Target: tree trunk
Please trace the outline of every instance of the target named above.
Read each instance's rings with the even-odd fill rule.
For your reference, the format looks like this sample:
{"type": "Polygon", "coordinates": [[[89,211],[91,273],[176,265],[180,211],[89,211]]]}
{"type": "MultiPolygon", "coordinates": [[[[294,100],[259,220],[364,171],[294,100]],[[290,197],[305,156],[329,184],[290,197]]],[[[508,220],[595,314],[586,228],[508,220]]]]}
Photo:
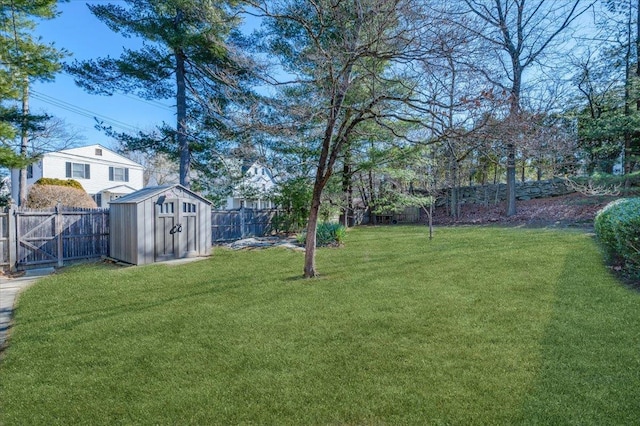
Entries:
{"type": "Polygon", "coordinates": [[[507,200],[506,211],[506,216],[510,217],[516,215],[516,193],[515,189],[516,185],[516,176],[515,153],[515,146],[512,142],[507,145],[507,171],[506,196],[507,200]]]}
{"type": "MultiPolygon", "coordinates": [[[[636,5],[636,10],[637,14],[636,19],[636,38],[635,42],[636,52],[636,78],[640,80],[640,0],[637,0],[636,5]]],[[[636,165],[637,161],[635,156],[640,155],[640,131],[636,131],[632,143],[632,156],[630,167],[632,173],[636,165]]],[[[636,96],[636,113],[640,112],[640,97],[636,96]]],[[[627,179],[626,186],[630,185],[629,179],[627,179]]]]}
{"type": "Polygon", "coordinates": [[[507,147],[507,171],[506,194],[507,200],[505,213],[507,217],[516,215],[516,153],[516,142],[520,140],[521,135],[520,122],[520,115],[521,107],[520,103],[521,89],[523,69],[519,57],[515,52],[510,52],[511,56],[513,71],[513,81],[510,93],[511,97],[508,121],[511,128],[507,136],[508,140],[507,147]]]}
{"type": "MultiPolygon", "coordinates": [[[[629,3],[629,11],[627,25],[627,44],[625,54],[625,75],[624,98],[624,113],[625,117],[630,117],[632,114],[631,106],[632,77],[632,53],[633,49],[632,44],[632,28],[633,28],[631,8],[631,3],[629,3]]],[[[630,174],[632,170],[632,149],[634,136],[632,130],[627,127],[624,132],[623,170],[624,175],[630,174]]],[[[625,180],[625,187],[630,187],[630,182],[628,176],[625,180]]],[[[637,104],[637,99],[635,103],[637,104]]]]}
{"type": "Polygon", "coordinates": [[[356,220],[353,203],[353,184],[350,177],[348,190],[347,191],[347,227],[352,227],[356,225],[356,220]]]}
{"type": "Polygon", "coordinates": [[[369,223],[372,225],[377,225],[377,218],[375,212],[375,204],[376,200],[375,193],[373,178],[373,174],[370,169],[368,173],[369,183],[368,181],[370,194],[369,213],[370,219],[369,223]]]}
{"type": "Polygon", "coordinates": [[[433,237],[433,214],[434,202],[432,201],[430,202],[429,211],[429,239],[432,239],[433,237]]]}
{"type": "MultiPolygon", "coordinates": [[[[185,56],[183,50],[179,48],[175,50],[176,70],[176,94],[177,140],[180,154],[179,175],[179,183],[189,189],[190,187],[190,152],[186,122],[187,122],[186,89],[186,79],[185,56]]],[[[181,25],[183,17],[183,13],[180,9],[176,11],[175,25],[177,29],[181,25]]]]}
{"type": "MultiPolygon", "coordinates": [[[[631,87],[632,83],[631,78],[631,56],[630,33],[629,36],[629,44],[625,56],[625,77],[624,100],[624,113],[625,117],[631,116],[631,87]]],[[[624,142],[623,165],[624,174],[627,175],[631,172],[632,131],[627,127],[624,132],[624,142]]],[[[627,181],[624,186],[628,186],[627,181]]]]}
{"type": "Polygon", "coordinates": [[[342,189],[345,196],[345,204],[340,222],[347,228],[353,225],[353,208],[352,204],[353,192],[351,170],[350,164],[351,160],[350,150],[346,149],[343,167],[342,184],[342,189]]]}
{"type": "Polygon", "coordinates": [[[451,142],[447,142],[447,147],[448,149],[450,181],[451,185],[450,194],[450,216],[451,216],[457,219],[460,215],[459,206],[459,190],[460,186],[459,177],[459,171],[458,162],[455,153],[454,148],[451,142]]]}
{"type": "MultiPolygon", "coordinates": [[[[22,96],[22,111],[21,134],[20,154],[23,158],[27,157],[28,142],[29,98],[29,82],[27,77],[25,79],[22,96]]],[[[27,170],[25,166],[19,170],[19,196],[18,205],[23,207],[26,203],[27,195],[27,170]]]]}
{"type": "Polygon", "coordinates": [[[316,236],[320,204],[320,199],[323,187],[320,181],[315,181],[307,228],[305,248],[304,278],[312,278],[317,276],[315,263],[316,241],[316,236]]]}
{"type": "Polygon", "coordinates": [[[506,147],[507,152],[506,197],[506,217],[514,216],[516,213],[516,148],[515,140],[519,140],[521,134],[520,129],[520,103],[519,103],[521,87],[522,70],[516,60],[514,60],[514,80],[511,92],[512,96],[508,121],[512,127],[507,137],[509,140],[506,147]]]}

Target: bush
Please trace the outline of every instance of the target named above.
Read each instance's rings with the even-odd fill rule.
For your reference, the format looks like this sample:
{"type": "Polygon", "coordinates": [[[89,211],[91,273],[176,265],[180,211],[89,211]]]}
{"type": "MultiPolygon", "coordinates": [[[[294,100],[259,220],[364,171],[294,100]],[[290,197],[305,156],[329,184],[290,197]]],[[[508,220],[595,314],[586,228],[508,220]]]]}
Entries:
{"type": "Polygon", "coordinates": [[[280,210],[278,214],[274,219],[272,226],[277,232],[297,232],[303,229],[306,225],[309,213],[312,195],[312,187],[309,181],[305,178],[294,178],[279,184],[275,191],[273,198],[274,203],[278,206],[280,210]]]}
{"type": "MultiPolygon", "coordinates": [[[[336,223],[323,222],[318,225],[316,233],[316,247],[322,246],[342,245],[346,236],[346,229],[343,225],[336,223]]],[[[303,244],[306,243],[306,233],[302,233],[298,238],[299,242],[303,244]]]]}
{"type": "Polygon", "coordinates": [[[628,274],[640,279],[640,198],[625,198],[610,203],[596,215],[594,224],[597,237],[609,256],[611,261],[620,263],[628,274]]]}
{"type": "Polygon", "coordinates": [[[84,189],[78,181],[71,179],[46,178],[45,178],[41,178],[33,184],[38,185],[45,185],[58,186],[75,188],[84,191],[84,189]]]}
{"type": "Polygon", "coordinates": [[[88,195],[84,189],[80,189],[70,186],[62,186],[38,184],[32,186],[27,196],[26,207],[30,208],[39,209],[51,208],[56,206],[58,202],[67,207],[90,208],[97,208],[95,201],[88,195]]]}

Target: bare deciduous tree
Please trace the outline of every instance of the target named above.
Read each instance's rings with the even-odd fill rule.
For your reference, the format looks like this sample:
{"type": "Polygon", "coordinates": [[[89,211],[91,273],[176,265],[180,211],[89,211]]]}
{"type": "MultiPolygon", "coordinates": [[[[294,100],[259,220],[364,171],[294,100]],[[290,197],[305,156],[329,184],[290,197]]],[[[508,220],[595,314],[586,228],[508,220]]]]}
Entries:
{"type": "MultiPolygon", "coordinates": [[[[477,68],[490,82],[509,92],[509,103],[505,121],[511,129],[517,128],[521,113],[525,71],[541,64],[546,55],[562,41],[562,36],[574,21],[593,5],[594,0],[462,0],[466,8],[460,8],[456,11],[458,24],[487,44],[483,61],[477,63],[477,68]],[[498,66],[482,67],[492,61],[498,66]],[[486,53],[494,53],[490,59],[486,53]]],[[[507,154],[507,217],[516,214],[515,193],[516,171],[516,154],[521,135],[517,132],[504,134],[507,154]]]]}

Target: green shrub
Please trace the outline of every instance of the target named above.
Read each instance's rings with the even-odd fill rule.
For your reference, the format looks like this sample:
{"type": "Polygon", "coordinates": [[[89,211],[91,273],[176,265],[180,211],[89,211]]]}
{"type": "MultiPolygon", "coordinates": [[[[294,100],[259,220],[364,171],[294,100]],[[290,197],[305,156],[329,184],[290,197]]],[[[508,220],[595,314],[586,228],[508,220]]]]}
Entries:
{"type": "Polygon", "coordinates": [[[597,214],[594,223],[596,235],[612,261],[621,263],[627,272],[634,277],[640,277],[640,198],[625,198],[610,203],[597,214]]]}
{"type": "Polygon", "coordinates": [[[35,182],[35,185],[48,185],[68,187],[79,189],[85,191],[81,184],[77,181],[72,179],[45,178],[40,178],[39,180],[35,182]]]}
{"type": "MultiPolygon", "coordinates": [[[[336,223],[323,222],[323,223],[318,224],[316,234],[316,246],[322,246],[339,245],[343,244],[346,234],[346,229],[343,225],[336,223]]],[[[298,240],[302,244],[306,243],[306,232],[299,235],[298,240]]]]}
{"type": "Polygon", "coordinates": [[[280,183],[275,190],[275,194],[272,199],[279,208],[279,213],[274,219],[272,226],[277,232],[297,232],[303,229],[306,225],[309,214],[312,194],[312,187],[309,181],[304,178],[296,178],[280,183]]]}
{"type": "Polygon", "coordinates": [[[628,180],[631,184],[635,186],[640,185],[640,172],[636,172],[628,174],[620,175],[615,175],[599,172],[595,172],[590,177],[595,183],[600,184],[614,185],[617,184],[624,184],[628,180]]]}

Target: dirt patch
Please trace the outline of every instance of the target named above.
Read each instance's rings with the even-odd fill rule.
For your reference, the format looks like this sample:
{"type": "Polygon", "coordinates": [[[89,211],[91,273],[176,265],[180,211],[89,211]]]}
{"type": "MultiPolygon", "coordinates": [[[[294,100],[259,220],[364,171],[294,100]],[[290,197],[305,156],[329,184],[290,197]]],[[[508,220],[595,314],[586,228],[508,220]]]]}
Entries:
{"type": "Polygon", "coordinates": [[[615,198],[611,197],[590,197],[577,193],[567,195],[547,198],[520,201],[516,202],[517,214],[508,218],[505,214],[506,203],[492,204],[487,206],[470,204],[462,205],[460,217],[456,219],[450,216],[444,207],[437,208],[434,213],[434,224],[439,225],[474,224],[493,224],[520,225],[536,227],[573,227],[592,228],[593,220],[598,211],[615,198]]]}

